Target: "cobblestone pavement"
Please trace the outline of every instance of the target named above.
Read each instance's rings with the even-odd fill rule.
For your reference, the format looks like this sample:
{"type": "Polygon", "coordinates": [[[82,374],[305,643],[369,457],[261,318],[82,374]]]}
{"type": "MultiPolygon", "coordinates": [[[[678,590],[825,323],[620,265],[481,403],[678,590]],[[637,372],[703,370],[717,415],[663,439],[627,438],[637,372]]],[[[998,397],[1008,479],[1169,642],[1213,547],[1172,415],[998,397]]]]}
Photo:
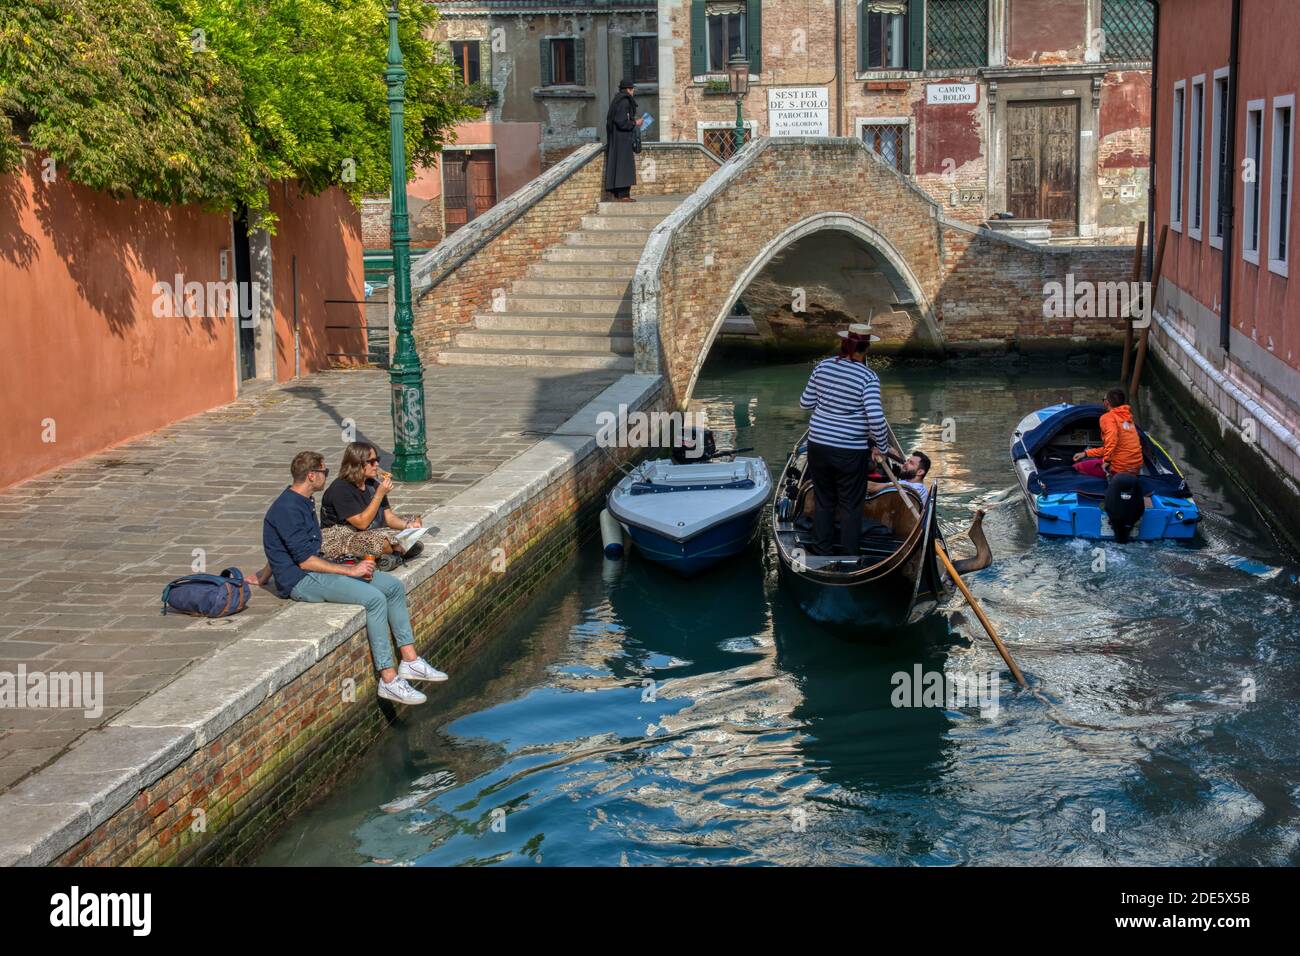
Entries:
{"type": "MultiPolygon", "coordinates": [[[[388,380],[381,370],[319,372],[282,388],[270,389],[71,464],[0,493],[0,544],[8,568],[0,580],[0,672],[102,672],[103,713],[89,718],[82,710],[0,706],[0,792],[53,759],[82,733],[105,722],[289,604],[256,587],[249,607],[237,616],[216,621],[160,612],[160,591],[168,580],[189,572],[200,548],[210,573],[232,565],[251,571],[262,565],[261,524],[266,507],[289,482],[288,462],[299,449],[320,450],[336,475],[348,425],[355,424],[355,437],[378,445],[385,468],[392,459],[388,380]]],[[[426,370],[427,432],[434,479],[422,485],[397,485],[390,497],[399,512],[423,511],[450,498],[537,442],[620,376],[618,372],[507,368],[436,367],[426,370]]]]}

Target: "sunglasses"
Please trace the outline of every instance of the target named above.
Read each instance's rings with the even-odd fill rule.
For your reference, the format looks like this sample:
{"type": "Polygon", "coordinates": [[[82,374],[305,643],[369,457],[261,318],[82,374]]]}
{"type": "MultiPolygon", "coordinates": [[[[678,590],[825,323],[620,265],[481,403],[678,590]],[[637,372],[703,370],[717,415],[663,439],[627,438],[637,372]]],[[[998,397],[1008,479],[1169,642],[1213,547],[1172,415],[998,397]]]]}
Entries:
{"type": "Polygon", "coordinates": [[[366,461],[365,463],[367,466],[372,465],[379,465],[379,458],[373,458],[366,461]]]}
{"type": "Polygon", "coordinates": [[[328,477],[330,469],[327,467],[319,469],[312,469],[313,472],[321,474],[324,477],[328,477]]]}

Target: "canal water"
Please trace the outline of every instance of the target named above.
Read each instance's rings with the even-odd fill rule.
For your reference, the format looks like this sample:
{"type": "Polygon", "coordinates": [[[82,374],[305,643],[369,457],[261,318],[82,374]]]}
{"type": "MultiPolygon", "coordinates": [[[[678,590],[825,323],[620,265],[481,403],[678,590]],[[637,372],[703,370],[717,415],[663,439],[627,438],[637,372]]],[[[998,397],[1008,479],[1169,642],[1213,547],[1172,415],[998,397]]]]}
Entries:
{"type": "MultiPolygon", "coordinates": [[[[332,795],[285,827],[260,862],[279,865],[1020,864],[1293,864],[1300,861],[1300,608],[1295,562],[1177,417],[1167,396],[1145,391],[1139,416],[1183,467],[1206,517],[1194,544],[1107,544],[1039,540],[1030,524],[1008,461],[1008,432],[1025,412],[1060,400],[1093,401],[1118,373],[1112,368],[985,363],[882,368],[886,409],[904,448],[921,447],[934,458],[944,528],[961,529],[981,504],[996,563],[969,580],[1030,680],[1032,692],[1018,691],[970,612],[957,602],[912,635],[880,647],[847,644],[807,621],[778,588],[774,553],[765,539],[742,558],[688,582],[638,560],[605,563],[595,540],[484,651],[383,737],[332,795]],[[990,674],[996,697],[913,697],[904,680],[933,674],[970,688],[990,674]]],[[[807,421],[796,402],[812,364],[712,364],[695,392],[728,447],[756,446],[776,472],[807,421]]]]}

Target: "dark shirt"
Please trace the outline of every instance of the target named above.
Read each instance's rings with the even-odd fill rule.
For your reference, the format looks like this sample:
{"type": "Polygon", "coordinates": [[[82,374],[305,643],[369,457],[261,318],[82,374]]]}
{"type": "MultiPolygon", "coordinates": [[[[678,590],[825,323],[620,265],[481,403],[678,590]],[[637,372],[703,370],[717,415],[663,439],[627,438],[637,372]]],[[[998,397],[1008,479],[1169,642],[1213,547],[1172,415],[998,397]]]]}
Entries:
{"type": "Polygon", "coordinates": [[[298,565],[309,557],[320,554],[322,543],[321,530],[316,518],[313,500],[287,487],[266,512],[263,528],[263,547],[272,572],[276,593],[283,598],[289,597],[292,590],[307,574],[298,565]]]}
{"type": "MultiPolygon", "coordinates": [[[[378,482],[373,479],[366,478],[364,490],[340,477],[334,479],[323,495],[321,507],[321,527],[326,528],[346,522],[348,518],[358,515],[368,507],[378,489],[378,482]]],[[[386,495],[370,525],[371,529],[383,527],[383,515],[385,510],[391,508],[386,495]]]]}

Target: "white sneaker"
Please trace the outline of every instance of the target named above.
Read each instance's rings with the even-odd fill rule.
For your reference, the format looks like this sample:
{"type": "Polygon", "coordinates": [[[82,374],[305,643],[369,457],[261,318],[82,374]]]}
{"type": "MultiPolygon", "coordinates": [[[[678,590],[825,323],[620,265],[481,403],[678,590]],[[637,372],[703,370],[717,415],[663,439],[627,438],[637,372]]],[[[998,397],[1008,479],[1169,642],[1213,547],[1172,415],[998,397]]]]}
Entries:
{"type": "Polygon", "coordinates": [[[391,683],[383,681],[381,677],[378,681],[378,697],[400,703],[414,705],[425,703],[427,699],[425,695],[414,688],[399,674],[391,683]]]}
{"type": "Polygon", "coordinates": [[[425,681],[444,681],[448,679],[448,675],[433,667],[421,657],[417,657],[414,661],[402,661],[398,670],[398,679],[425,681]]]}

